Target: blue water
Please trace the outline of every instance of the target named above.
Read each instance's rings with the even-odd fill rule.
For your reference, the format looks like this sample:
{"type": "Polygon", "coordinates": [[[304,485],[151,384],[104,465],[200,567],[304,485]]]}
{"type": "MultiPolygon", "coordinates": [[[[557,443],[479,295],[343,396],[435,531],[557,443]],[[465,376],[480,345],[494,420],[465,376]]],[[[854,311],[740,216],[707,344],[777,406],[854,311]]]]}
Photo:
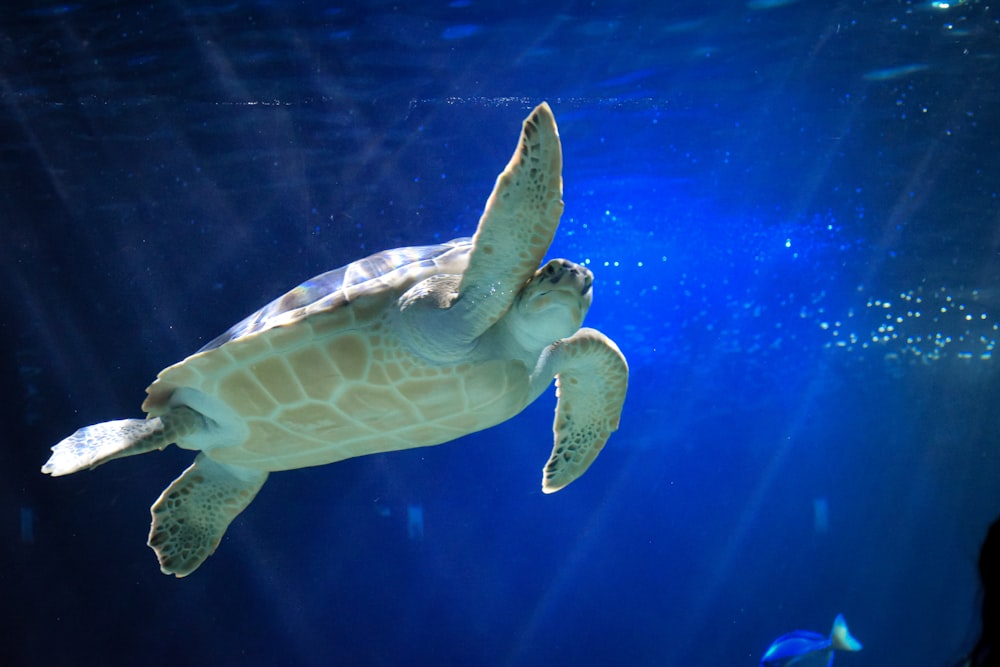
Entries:
{"type": "Polygon", "coordinates": [[[1000,511],[1000,376],[995,346],[1000,336],[1000,16],[985,2],[854,2],[582,3],[494,2],[324,4],[237,2],[6,4],[0,11],[0,281],[0,362],[6,398],[0,405],[0,501],[5,665],[203,665],[756,665],[773,638],[796,629],[825,632],[840,611],[865,649],[836,659],[836,665],[950,665],[969,647],[977,628],[975,558],[987,525],[1000,511]],[[274,475],[205,565],[186,580],[164,577],[145,543],[151,503],[192,457],[175,449],[111,463],[93,472],[53,480],[38,473],[50,446],[84,424],[139,415],[144,389],[157,373],[303,279],[385,248],[433,243],[470,234],[529,109],[544,99],[553,106],[563,142],[566,213],[551,254],[587,264],[595,274],[595,303],[586,322],[615,339],[631,363],[631,385],[620,428],[584,478],[551,497],[540,493],[540,471],[549,453],[554,390],[509,423],[450,444],[274,475]]]}

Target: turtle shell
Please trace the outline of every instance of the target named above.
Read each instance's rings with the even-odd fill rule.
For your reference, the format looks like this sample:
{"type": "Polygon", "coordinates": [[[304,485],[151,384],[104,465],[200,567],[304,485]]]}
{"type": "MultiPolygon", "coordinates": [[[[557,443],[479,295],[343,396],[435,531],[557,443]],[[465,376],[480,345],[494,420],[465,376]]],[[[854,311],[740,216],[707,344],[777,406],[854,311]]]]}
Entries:
{"type": "Polygon", "coordinates": [[[199,354],[238,339],[277,326],[285,326],[306,317],[313,312],[336,309],[366,294],[387,291],[401,293],[414,284],[436,274],[462,273],[467,264],[472,245],[472,238],[458,238],[443,244],[400,248],[379,252],[339,268],[317,275],[296,287],[236,324],[198,350],[199,354]]]}
{"type": "Polygon", "coordinates": [[[177,405],[188,405],[206,417],[206,427],[176,443],[183,448],[206,451],[215,460],[261,469],[276,470],[321,465],[359,455],[442,443],[504,421],[520,411],[529,401],[528,371],[523,363],[502,359],[436,365],[410,350],[394,328],[401,320],[393,319],[399,296],[414,285],[437,274],[461,274],[468,264],[472,239],[458,239],[441,245],[405,248],[382,252],[309,280],[242,321],[191,356],[163,370],[149,387],[143,408],[151,417],[160,415],[177,405]]]}

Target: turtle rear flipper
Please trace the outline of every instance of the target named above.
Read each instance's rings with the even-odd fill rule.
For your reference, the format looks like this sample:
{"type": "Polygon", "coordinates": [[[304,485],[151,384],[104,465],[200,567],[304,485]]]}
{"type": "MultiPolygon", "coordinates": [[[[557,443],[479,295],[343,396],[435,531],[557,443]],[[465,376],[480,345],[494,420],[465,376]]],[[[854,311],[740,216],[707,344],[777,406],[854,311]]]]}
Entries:
{"type": "Polygon", "coordinates": [[[160,417],[145,419],[127,419],[104,422],[82,428],[52,447],[52,454],[42,468],[41,472],[55,476],[67,475],[85,469],[91,469],[111,460],[164,448],[198,427],[203,419],[200,414],[189,408],[181,406],[160,417]]]}
{"type": "Polygon", "coordinates": [[[215,551],[229,525],[251,502],[267,479],[268,472],[215,462],[202,452],[184,473],[166,488],[151,508],[152,522],[148,544],[156,553],[163,573],[183,577],[194,571],[215,551]]]}

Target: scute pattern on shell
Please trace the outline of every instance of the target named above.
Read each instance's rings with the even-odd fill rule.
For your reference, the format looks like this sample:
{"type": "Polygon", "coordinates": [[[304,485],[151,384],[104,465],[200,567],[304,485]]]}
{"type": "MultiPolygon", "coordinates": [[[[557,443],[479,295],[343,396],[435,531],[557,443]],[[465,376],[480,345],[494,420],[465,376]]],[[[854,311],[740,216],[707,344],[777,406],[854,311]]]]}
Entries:
{"type": "Polygon", "coordinates": [[[407,282],[409,276],[422,274],[429,269],[447,272],[461,273],[472,247],[472,238],[459,238],[442,244],[399,248],[383,251],[311,278],[244,319],[201,348],[199,352],[215,349],[233,340],[268,329],[273,326],[292,322],[305,313],[309,307],[322,301],[334,307],[351,302],[351,296],[382,288],[392,288],[407,282]],[[441,264],[456,263],[454,270],[441,264]]]}
{"type": "Polygon", "coordinates": [[[430,364],[400,340],[393,321],[398,297],[413,285],[442,272],[461,272],[467,264],[471,241],[463,238],[443,245],[382,253],[333,273],[341,288],[289,310],[296,297],[279,299],[252,318],[228,342],[201,351],[162,371],[149,389],[143,408],[153,418],[171,411],[178,391],[212,422],[233,424],[241,436],[232,440],[214,439],[201,443],[180,439],[179,446],[204,450],[215,461],[270,471],[326,464],[359,455],[440,443],[493,425],[518,413],[529,400],[528,368],[523,363],[505,359],[478,361],[474,374],[469,363],[430,364]],[[361,281],[355,277],[379,264],[395,267],[361,281]]]}

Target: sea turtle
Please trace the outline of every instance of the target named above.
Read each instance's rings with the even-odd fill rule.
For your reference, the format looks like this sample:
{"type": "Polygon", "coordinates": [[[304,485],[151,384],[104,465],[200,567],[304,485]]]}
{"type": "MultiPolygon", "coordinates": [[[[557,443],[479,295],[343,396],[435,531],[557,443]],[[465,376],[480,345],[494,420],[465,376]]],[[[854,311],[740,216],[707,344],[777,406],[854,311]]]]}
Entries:
{"type": "Polygon", "coordinates": [[[186,577],[214,552],[231,521],[253,500],[270,472],[321,465],[361,455],[440,444],[511,419],[539,396],[555,377],[558,383],[554,447],[543,473],[543,492],[561,490],[588,468],[618,424],[626,392],[629,370],[620,349],[600,331],[580,327],[592,300],[592,274],[586,267],[558,258],[537,269],[551,242],[563,212],[560,139],[550,107],[543,102],[525,119],[516,151],[495,185],[474,236],[437,245],[387,250],[311,279],[239,323],[193,355],[159,373],[142,406],[148,417],[105,422],[82,428],[56,445],[41,471],[59,477],[115,459],[164,448],[170,444],[199,452],[193,464],[153,503],[149,540],[164,573],[186,577]]]}

